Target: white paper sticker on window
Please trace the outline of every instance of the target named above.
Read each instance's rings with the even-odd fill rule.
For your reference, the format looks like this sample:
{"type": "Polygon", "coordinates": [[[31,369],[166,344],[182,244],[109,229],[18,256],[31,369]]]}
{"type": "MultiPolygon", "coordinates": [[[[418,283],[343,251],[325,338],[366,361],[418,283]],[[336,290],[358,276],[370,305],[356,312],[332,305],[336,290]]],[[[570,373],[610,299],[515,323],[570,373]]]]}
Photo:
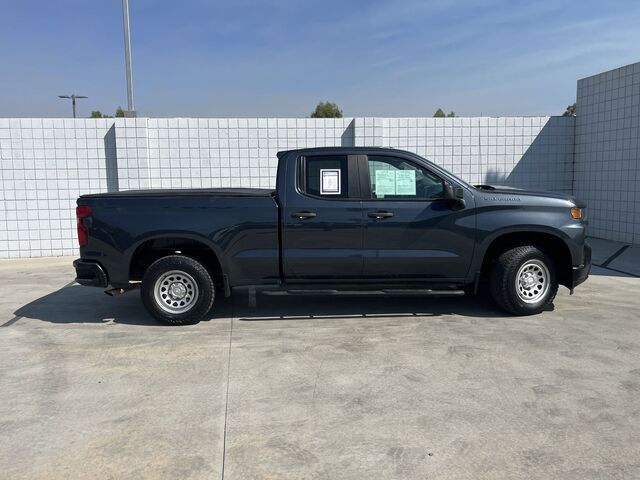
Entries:
{"type": "Polygon", "coordinates": [[[397,170],[396,173],[396,195],[403,195],[416,196],[416,174],[415,170],[397,170]]]}
{"type": "Polygon", "coordinates": [[[320,169],[321,183],[320,193],[323,195],[337,195],[341,194],[341,169],[320,169]]]}
{"type": "Polygon", "coordinates": [[[375,193],[376,197],[380,198],[387,195],[396,195],[396,176],[394,170],[379,169],[375,171],[375,193]]]}

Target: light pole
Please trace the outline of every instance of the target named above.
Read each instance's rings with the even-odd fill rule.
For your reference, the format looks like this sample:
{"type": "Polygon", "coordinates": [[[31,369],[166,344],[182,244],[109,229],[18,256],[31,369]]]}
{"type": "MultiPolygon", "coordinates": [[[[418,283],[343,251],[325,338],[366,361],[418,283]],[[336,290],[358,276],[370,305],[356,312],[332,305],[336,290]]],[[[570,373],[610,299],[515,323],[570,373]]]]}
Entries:
{"type": "Polygon", "coordinates": [[[57,97],[65,99],[71,99],[72,101],[73,118],[76,118],[76,99],[84,99],[88,98],[87,96],[77,95],[74,94],[70,95],[60,95],[57,97]]]}
{"type": "Polygon", "coordinates": [[[125,59],[127,88],[127,112],[125,112],[125,116],[130,117],[135,117],[136,115],[134,103],[133,92],[132,70],[131,51],[129,17],[129,9],[128,0],[122,0],[124,32],[125,59]]]}

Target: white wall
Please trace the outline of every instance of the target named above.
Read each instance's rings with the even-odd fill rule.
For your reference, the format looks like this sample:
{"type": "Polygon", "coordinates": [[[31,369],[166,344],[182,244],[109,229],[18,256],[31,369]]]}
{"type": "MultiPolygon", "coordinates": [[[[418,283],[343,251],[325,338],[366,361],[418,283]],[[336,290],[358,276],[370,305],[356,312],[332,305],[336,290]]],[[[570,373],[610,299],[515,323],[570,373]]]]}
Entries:
{"type": "MultiPolygon", "coordinates": [[[[567,192],[571,191],[573,152],[574,119],[565,117],[504,117],[498,118],[481,117],[477,118],[395,118],[373,119],[382,123],[381,136],[374,125],[374,137],[370,137],[371,128],[364,127],[364,145],[387,146],[412,151],[437,163],[472,184],[485,183],[567,192]]],[[[358,136],[359,128],[355,127],[358,141],[363,137],[358,136]]]]}
{"type": "Polygon", "coordinates": [[[629,243],[640,243],[640,62],[582,79],[578,81],[576,129],[576,142],[574,194],[588,202],[589,229],[592,236],[629,243]]]}
{"type": "Polygon", "coordinates": [[[439,164],[472,183],[488,182],[571,192],[574,118],[561,117],[536,117],[482,118],[389,118],[289,119],[120,119],[116,122],[117,154],[121,188],[252,187],[275,187],[276,153],[281,150],[319,146],[386,146],[413,151],[439,164]]]}
{"type": "Polygon", "coordinates": [[[75,201],[80,193],[107,191],[107,175],[114,172],[108,169],[107,154],[116,148],[109,133],[114,120],[32,119],[0,119],[0,258],[33,256],[70,255],[77,254],[75,224],[75,201]]]}
{"type": "Polygon", "coordinates": [[[83,193],[145,188],[230,187],[274,187],[277,162],[276,153],[281,150],[319,146],[388,146],[410,150],[426,157],[472,183],[489,183],[570,192],[572,179],[574,118],[534,117],[494,118],[465,118],[223,119],[23,119],[0,119],[0,258],[77,254],[74,212],[76,198],[83,193]]]}

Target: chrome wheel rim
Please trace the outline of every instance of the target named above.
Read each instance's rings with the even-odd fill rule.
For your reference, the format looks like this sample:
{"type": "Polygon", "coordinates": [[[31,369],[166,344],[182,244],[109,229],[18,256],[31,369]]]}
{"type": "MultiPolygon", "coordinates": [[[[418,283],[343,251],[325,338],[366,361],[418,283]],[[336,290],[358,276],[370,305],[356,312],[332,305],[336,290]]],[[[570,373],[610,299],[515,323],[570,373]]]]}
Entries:
{"type": "Polygon", "coordinates": [[[172,314],[179,314],[187,312],[194,306],[197,301],[199,294],[197,283],[191,275],[183,271],[177,270],[173,270],[163,274],[156,282],[154,288],[154,294],[155,300],[159,307],[165,311],[172,314]]]}
{"type": "Polygon", "coordinates": [[[545,264],[541,261],[537,260],[530,260],[521,266],[516,276],[515,286],[519,299],[526,303],[537,303],[545,296],[549,289],[550,276],[549,271],[545,264]]]}

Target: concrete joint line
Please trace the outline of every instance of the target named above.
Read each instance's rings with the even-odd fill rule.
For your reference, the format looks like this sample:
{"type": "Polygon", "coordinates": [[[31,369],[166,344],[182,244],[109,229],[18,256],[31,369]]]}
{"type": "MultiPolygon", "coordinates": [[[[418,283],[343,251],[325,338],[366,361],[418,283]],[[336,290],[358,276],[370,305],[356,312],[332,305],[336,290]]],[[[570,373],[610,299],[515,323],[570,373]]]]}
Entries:
{"type": "Polygon", "coordinates": [[[223,454],[221,472],[221,479],[224,480],[226,453],[227,426],[228,412],[229,397],[230,381],[230,375],[231,353],[232,344],[233,324],[234,317],[233,306],[231,308],[230,330],[229,339],[228,353],[227,372],[226,389],[225,404],[224,425],[223,436],[223,454]]]}

